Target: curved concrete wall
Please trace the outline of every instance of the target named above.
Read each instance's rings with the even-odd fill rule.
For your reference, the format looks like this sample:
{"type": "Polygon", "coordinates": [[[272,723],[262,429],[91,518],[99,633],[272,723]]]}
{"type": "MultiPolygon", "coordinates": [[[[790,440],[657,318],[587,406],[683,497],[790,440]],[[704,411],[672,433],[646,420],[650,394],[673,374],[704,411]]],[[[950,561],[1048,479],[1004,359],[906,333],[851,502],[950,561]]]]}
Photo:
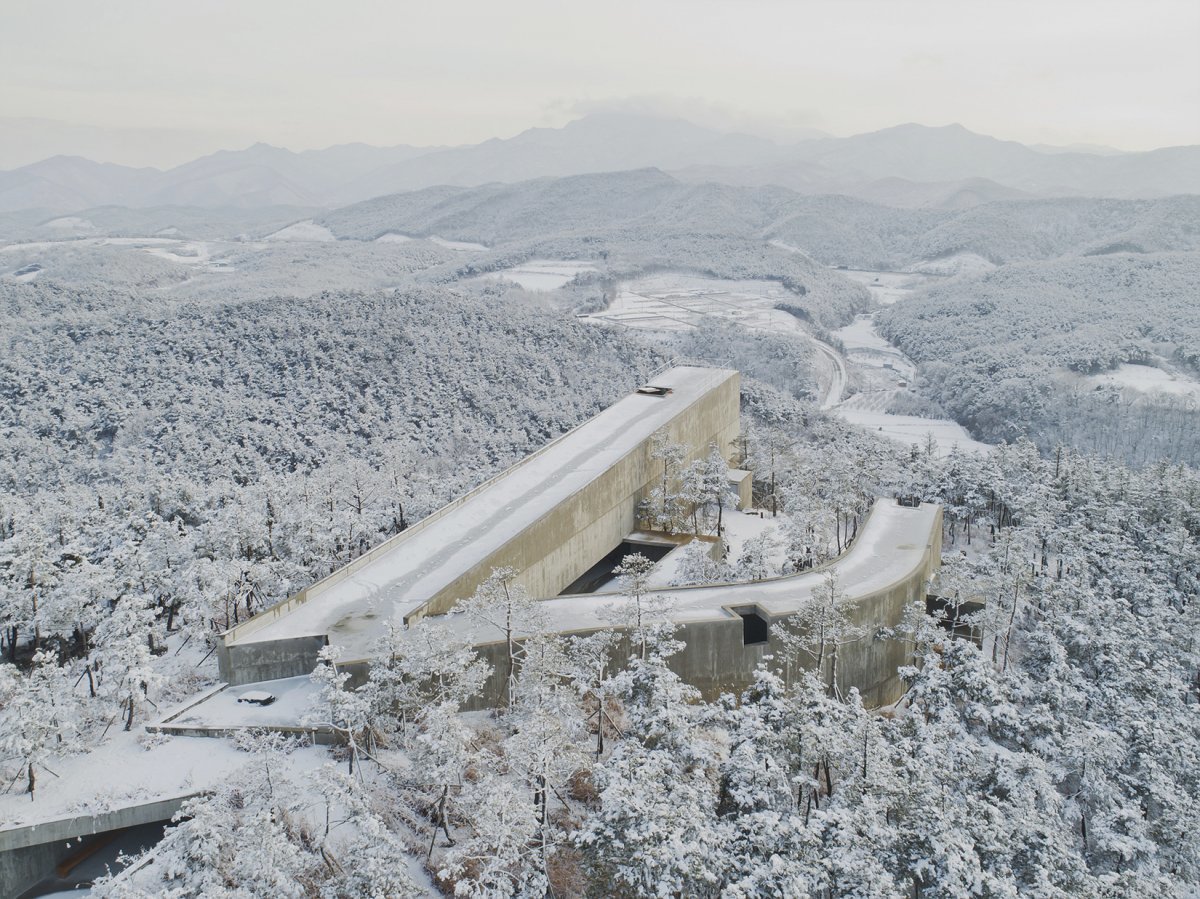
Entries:
{"type": "MultiPolygon", "coordinates": [[[[843,692],[855,687],[870,708],[894,703],[904,691],[896,669],[911,663],[911,644],[879,635],[880,630],[898,625],[908,604],[926,599],[927,585],[941,563],[941,508],[928,503],[897,518],[895,503],[880,499],[851,550],[821,569],[760,582],[656,591],[676,601],[676,612],[670,616],[679,626],[679,637],[687,647],[670,661],[673,670],[710,700],[724,692],[739,692],[753,683],[753,673],[767,653],[778,658],[781,646],[773,633],[766,644],[744,645],[742,617],[734,610],[751,607],[771,625],[784,623],[808,602],[813,588],[830,569],[841,573],[840,589],[845,593],[844,609],[851,624],[857,626],[864,636],[839,650],[839,686],[843,692]],[[903,563],[893,565],[883,583],[873,576],[889,562],[888,553],[903,552],[903,563]]],[[[503,644],[493,641],[478,642],[476,650],[494,666],[477,707],[494,706],[504,694],[503,644]]],[[[614,595],[553,599],[554,606],[593,605],[615,601],[614,595]]],[[[573,629],[560,617],[551,629],[560,634],[583,634],[602,629],[596,621],[573,629]]],[[[627,639],[617,650],[627,654],[633,650],[627,639]]],[[[587,618],[586,612],[579,610],[576,617],[587,618]]],[[[830,675],[828,661],[823,676],[830,675]]]]}

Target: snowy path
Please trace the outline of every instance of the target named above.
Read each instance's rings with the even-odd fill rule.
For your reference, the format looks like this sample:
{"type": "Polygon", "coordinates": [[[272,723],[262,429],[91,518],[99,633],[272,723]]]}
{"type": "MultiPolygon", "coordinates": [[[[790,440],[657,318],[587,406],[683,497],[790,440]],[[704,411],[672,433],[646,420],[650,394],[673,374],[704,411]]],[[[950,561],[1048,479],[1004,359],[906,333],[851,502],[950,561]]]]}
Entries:
{"type": "Polygon", "coordinates": [[[826,392],[821,402],[821,409],[831,409],[842,402],[847,387],[848,377],[845,361],[840,353],[824,342],[814,339],[813,345],[818,352],[828,361],[832,368],[832,375],[826,392]]]}

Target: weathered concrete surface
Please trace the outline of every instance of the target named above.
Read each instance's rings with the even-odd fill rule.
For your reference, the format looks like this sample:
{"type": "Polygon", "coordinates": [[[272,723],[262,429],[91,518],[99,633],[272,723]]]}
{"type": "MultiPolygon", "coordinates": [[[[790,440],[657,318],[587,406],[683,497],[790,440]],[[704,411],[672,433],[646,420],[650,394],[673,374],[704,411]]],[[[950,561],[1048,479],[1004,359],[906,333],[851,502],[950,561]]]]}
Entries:
{"type": "Polygon", "coordinates": [[[736,508],[740,510],[750,509],[753,504],[752,491],[753,479],[752,472],[740,469],[731,469],[728,476],[730,485],[737,497],[736,508]]]}
{"type": "MultiPolygon", "coordinates": [[[[868,707],[887,705],[899,698],[903,689],[896,670],[911,662],[911,645],[881,635],[880,630],[898,625],[907,604],[925,600],[928,583],[940,565],[941,508],[929,503],[916,508],[903,507],[890,500],[879,500],[847,553],[821,569],[757,582],[656,590],[655,595],[668,597],[675,605],[670,615],[687,647],[671,661],[672,668],[710,700],[724,692],[740,692],[752,683],[754,670],[766,654],[781,658],[778,640],[772,633],[766,643],[746,645],[741,610],[752,610],[769,625],[783,624],[813,601],[815,592],[822,589],[827,570],[837,573],[846,617],[861,629],[862,637],[839,651],[839,686],[843,692],[857,688],[868,707]]],[[[630,600],[618,594],[587,594],[543,600],[542,607],[549,621],[550,633],[586,634],[612,626],[604,609],[630,600]]],[[[462,616],[448,616],[445,622],[460,632],[494,668],[474,708],[498,705],[504,686],[504,648],[498,633],[462,616]]],[[[353,689],[367,681],[369,658],[343,660],[339,666],[350,675],[348,686],[353,689]]],[[[217,735],[234,730],[204,716],[203,710],[184,733],[217,735]]],[[[267,725],[273,730],[299,730],[298,722],[267,725]]],[[[632,650],[627,638],[616,653],[628,655],[632,650]]],[[[828,679],[830,664],[822,674],[828,679]]]]}
{"type": "MultiPolygon", "coordinates": [[[[880,630],[898,625],[908,604],[925,600],[928,582],[941,564],[941,508],[928,503],[911,510],[880,499],[850,551],[826,567],[797,575],[756,582],[654,591],[674,603],[675,609],[667,617],[679,625],[679,637],[687,647],[670,661],[672,669],[708,699],[747,688],[753,681],[753,672],[767,653],[779,659],[781,647],[774,633],[766,644],[744,645],[743,622],[737,611],[750,607],[771,625],[783,623],[813,601],[814,591],[822,588],[826,571],[837,572],[844,599],[842,607],[850,623],[860,630],[862,638],[839,649],[839,686],[843,692],[856,687],[868,707],[887,705],[899,699],[903,689],[896,669],[911,663],[911,644],[879,635],[880,630]]],[[[584,634],[608,627],[600,610],[606,605],[628,601],[617,595],[597,594],[577,597],[563,597],[545,602],[553,633],[584,634]]],[[[504,687],[504,645],[494,640],[479,640],[475,647],[494,668],[477,708],[498,704],[504,687]]],[[[485,633],[479,626],[458,618],[458,626],[468,633],[485,633]]],[[[827,661],[823,675],[828,679],[831,667],[827,661]]],[[[621,651],[630,651],[627,640],[621,651]]]]}
{"type": "Polygon", "coordinates": [[[689,461],[707,454],[713,444],[728,456],[739,433],[739,375],[736,371],[679,367],[654,380],[672,391],[663,397],[633,394],[527,459],[325,579],[226,633],[218,656],[223,678],[234,685],[310,672],[315,661],[309,641],[319,637],[343,647],[348,656],[363,658],[390,622],[397,625],[447,611],[477,588],[495,567],[511,566],[518,571],[517,582],[535,596],[555,596],[636,529],[636,508],[660,475],[660,466],[651,457],[651,437],[661,429],[673,441],[689,448],[689,461]]]}
{"type": "Polygon", "coordinates": [[[246,644],[218,644],[217,650],[219,670],[223,679],[231,685],[239,685],[311,673],[318,662],[318,655],[328,641],[324,636],[306,636],[246,644]]]}
{"type": "Polygon", "coordinates": [[[69,841],[88,836],[171,819],[187,799],[200,793],[189,793],[100,813],[85,815],[13,828],[0,829],[0,897],[15,897],[29,889],[47,876],[56,865],[79,851],[79,845],[70,845],[69,841]]]}

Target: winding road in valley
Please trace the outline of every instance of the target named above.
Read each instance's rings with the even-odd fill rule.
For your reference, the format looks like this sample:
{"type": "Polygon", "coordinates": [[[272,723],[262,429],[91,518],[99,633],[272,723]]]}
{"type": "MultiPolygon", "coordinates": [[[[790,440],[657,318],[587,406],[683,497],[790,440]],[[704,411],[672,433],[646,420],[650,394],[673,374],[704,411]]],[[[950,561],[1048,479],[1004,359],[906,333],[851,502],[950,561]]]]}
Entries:
{"type": "Polygon", "coordinates": [[[828,361],[831,374],[828,386],[820,404],[821,409],[830,409],[843,401],[848,381],[848,375],[844,359],[838,351],[829,345],[813,337],[812,343],[820,355],[828,361]]]}

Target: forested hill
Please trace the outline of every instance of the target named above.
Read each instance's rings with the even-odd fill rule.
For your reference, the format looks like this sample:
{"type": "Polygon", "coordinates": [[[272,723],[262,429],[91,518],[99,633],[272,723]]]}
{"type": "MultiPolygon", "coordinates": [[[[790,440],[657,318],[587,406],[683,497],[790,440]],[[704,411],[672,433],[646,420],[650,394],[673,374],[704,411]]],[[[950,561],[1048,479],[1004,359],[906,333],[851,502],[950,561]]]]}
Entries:
{"type": "Polygon", "coordinates": [[[1200,396],[1185,389],[1200,372],[1200,305],[1196,301],[1196,285],[1200,283],[1200,253],[1120,254],[1011,265],[979,277],[954,280],[885,310],[878,317],[879,330],[919,363],[924,390],[957,419],[985,439],[996,440],[1031,435],[1047,451],[1060,442],[1090,452],[1123,457],[1139,463],[1164,458],[1195,464],[1200,458],[1200,396]],[[1140,366],[1127,374],[1154,377],[1177,370],[1176,393],[1125,391],[1098,382],[1095,377],[1125,364],[1140,366]]]}
{"type": "Polygon", "coordinates": [[[662,360],[611,331],[498,300],[484,292],[466,299],[440,288],[416,288],[393,294],[323,294],[304,299],[273,297],[224,304],[163,301],[125,292],[0,284],[0,307],[7,323],[0,347],[0,416],[5,422],[0,480],[5,491],[20,494],[77,482],[118,484],[156,471],[182,482],[204,483],[225,477],[248,484],[268,475],[307,471],[345,455],[377,464],[383,447],[435,462],[453,448],[453,456],[474,461],[446,479],[459,487],[531,451],[626,393],[662,360]]]}
{"type": "Polygon", "coordinates": [[[595,240],[625,234],[723,236],[777,240],[796,247],[822,263],[869,268],[895,268],[969,252],[995,263],[1122,251],[1145,252],[1200,249],[1200,196],[1183,196],[1152,200],[1052,199],[992,202],[968,210],[900,209],[839,196],[802,196],[782,187],[738,187],[708,183],[683,183],[658,170],[649,169],[471,188],[440,187],[377,198],[329,212],[317,220],[339,237],[370,240],[389,232],[433,234],[502,247],[552,236],[586,235],[595,240]]]}

